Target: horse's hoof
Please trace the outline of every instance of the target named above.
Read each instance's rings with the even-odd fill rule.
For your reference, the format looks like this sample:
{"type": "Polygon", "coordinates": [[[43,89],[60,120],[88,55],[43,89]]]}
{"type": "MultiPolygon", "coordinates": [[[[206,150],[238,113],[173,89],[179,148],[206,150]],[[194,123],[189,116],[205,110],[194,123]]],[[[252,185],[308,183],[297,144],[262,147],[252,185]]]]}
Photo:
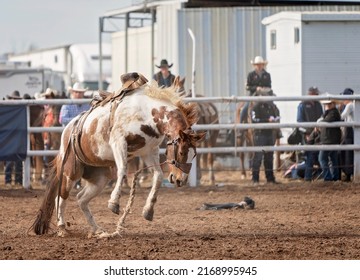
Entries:
{"type": "Polygon", "coordinates": [[[120,206],[121,205],[117,204],[111,202],[108,202],[108,208],[114,213],[118,215],[120,214],[120,206]]]}
{"type": "Polygon", "coordinates": [[[104,232],[100,233],[95,235],[96,238],[101,239],[108,239],[112,238],[121,237],[120,233],[116,231],[112,233],[104,232]]]}
{"type": "Polygon", "coordinates": [[[151,221],[153,220],[154,210],[144,210],[143,212],[143,216],[146,220],[151,221]]]}
{"type": "Polygon", "coordinates": [[[66,237],[68,234],[69,236],[69,234],[66,229],[65,226],[66,225],[63,225],[59,226],[57,233],[57,236],[60,237],[66,237]]]}
{"type": "Polygon", "coordinates": [[[110,238],[111,236],[112,235],[107,232],[101,232],[103,233],[96,234],[95,237],[100,238],[98,239],[110,238]]]}

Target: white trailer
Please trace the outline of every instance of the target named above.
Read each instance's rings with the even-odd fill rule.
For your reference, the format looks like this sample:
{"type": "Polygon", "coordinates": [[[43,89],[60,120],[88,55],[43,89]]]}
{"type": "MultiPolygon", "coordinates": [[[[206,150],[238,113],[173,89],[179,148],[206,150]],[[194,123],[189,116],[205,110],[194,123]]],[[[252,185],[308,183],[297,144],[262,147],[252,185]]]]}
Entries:
{"type": "MultiPolygon", "coordinates": [[[[44,49],[41,49],[19,54],[14,54],[9,57],[9,61],[16,62],[26,62],[31,67],[37,68],[39,67],[52,69],[51,70],[55,73],[62,76],[63,82],[61,85],[55,84],[50,84],[49,86],[59,91],[64,91],[75,82],[81,82],[83,87],[87,87],[91,90],[94,90],[98,88],[99,73],[99,53],[98,44],[73,44],[44,49]]],[[[111,80],[111,45],[104,43],[102,47],[103,53],[103,75],[102,79],[104,84],[103,89],[107,87],[111,80]]]]}
{"type": "Polygon", "coordinates": [[[44,92],[45,89],[51,85],[55,85],[57,87],[61,87],[62,82],[62,78],[58,76],[49,69],[40,68],[36,69],[26,68],[28,69],[0,69],[0,99],[5,99],[7,95],[11,94],[14,90],[18,90],[20,93],[22,95],[26,93],[32,96],[37,92],[44,92]]]}

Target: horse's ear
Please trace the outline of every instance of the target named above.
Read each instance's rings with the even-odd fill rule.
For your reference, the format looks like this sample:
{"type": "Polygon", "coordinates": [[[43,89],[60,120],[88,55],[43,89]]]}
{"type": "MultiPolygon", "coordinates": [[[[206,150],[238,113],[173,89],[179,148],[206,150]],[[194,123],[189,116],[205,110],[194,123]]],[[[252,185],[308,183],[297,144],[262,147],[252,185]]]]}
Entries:
{"type": "Polygon", "coordinates": [[[173,85],[178,85],[180,80],[180,76],[176,76],[173,82],[173,85]]]}
{"type": "Polygon", "coordinates": [[[180,139],[184,140],[187,136],[187,135],[184,131],[180,130],[179,131],[179,135],[180,139]]]}
{"type": "Polygon", "coordinates": [[[197,142],[203,141],[207,133],[206,131],[204,132],[202,132],[191,135],[192,141],[197,142]]]}

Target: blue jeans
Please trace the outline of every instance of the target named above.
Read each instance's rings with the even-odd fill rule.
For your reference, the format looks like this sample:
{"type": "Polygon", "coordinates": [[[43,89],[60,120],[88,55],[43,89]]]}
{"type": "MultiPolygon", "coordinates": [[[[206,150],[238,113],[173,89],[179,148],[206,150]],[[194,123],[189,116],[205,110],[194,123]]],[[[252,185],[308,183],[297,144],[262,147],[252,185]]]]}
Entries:
{"type": "Polygon", "coordinates": [[[11,161],[7,161],[5,164],[5,183],[10,183],[11,185],[12,179],[12,174],[14,166],[15,166],[15,183],[23,184],[22,183],[22,171],[23,173],[22,166],[22,161],[14,161],[16,162],[11,161]]]}
{"type": "MultiPolygon", "coordinates": [[[[252,179],[255,183],[259,181],[259,172],[263,157],[264,159],[265,174],[267,181],[274,181],[275,179],[273,171],[273,152],[256,152],[254,155],[252,165],[252,179]]],[[[275,142],[274,136],[272,130],[269,130],[265,132],[255,132],[254,137],[254,146],[274,146],[275,142]]]]}
{"type": "Polygon", "coordinates": [[[335,181],[339,180],[339,171],[338,152],[336,151],[320,151],[319,154],[319,160],[323,173],[323,177],[325,181],[335,181]],[[330,163],[331,161],[331,165],[330,167],[330,163]]]}
{"type": "Polygon", "coordinates": [[[318,152],[310,151],[306,151],[305,154],[306,158],[305,163],[305,172],[304,179],[307,180],[311,180],[313,176],[313,168],[315,159],[319,156],[319,154],[318,152]]]}

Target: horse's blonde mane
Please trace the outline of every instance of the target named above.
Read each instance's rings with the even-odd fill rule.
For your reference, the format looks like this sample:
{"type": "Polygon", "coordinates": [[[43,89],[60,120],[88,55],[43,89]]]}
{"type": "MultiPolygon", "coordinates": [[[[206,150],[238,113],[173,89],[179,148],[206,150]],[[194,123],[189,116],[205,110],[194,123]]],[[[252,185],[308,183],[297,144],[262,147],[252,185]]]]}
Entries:
{"type": "Polygon", "coordinates": [[[146,95],[152,98],[156,99],[169,101],[172,104],[181,110],[190,126],[196,123],[198,119],[198,105],[195,103],[184,103],[182,99],[179,95],[175,90],[174,86],[169,87],[167,88],[159,87],[156,81],[152,81],[149,85],[146,86],[144,91],[146,95]]]}
{"type": "Polygon", "coordinates": [[[152,81],[151,84],[147,85],[145,88],[145,95],[155,99],[165,100],[168,101],[174,105],[181,101],[181,97],[175,92],[175,88],[172,86],[167,88],[159,87],[156,81],[152,81]]]}

